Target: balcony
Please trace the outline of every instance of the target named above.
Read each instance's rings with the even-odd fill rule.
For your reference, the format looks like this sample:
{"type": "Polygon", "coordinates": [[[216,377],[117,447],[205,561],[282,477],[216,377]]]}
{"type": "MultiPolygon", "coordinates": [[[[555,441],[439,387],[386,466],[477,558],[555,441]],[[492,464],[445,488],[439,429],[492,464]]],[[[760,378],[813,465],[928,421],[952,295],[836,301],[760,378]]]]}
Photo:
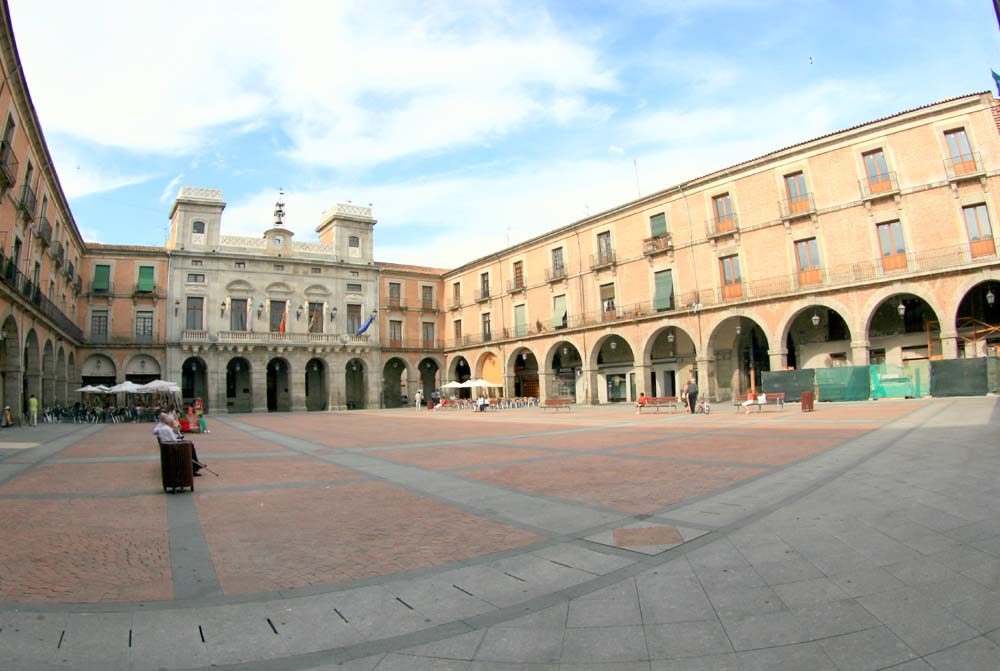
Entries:
{"type": "Polygon", "coordinates": [[[673,252],[673,247],[672,238],[670,233],[665,233],[654,237],[643,239],[643,253],[647,256],[654,256],[660,254],[673,252]]]}
{"type": "Polygon", "coordinates": [[[11,146],[6,142],[0,142],[0,189],[4,189],[12,187],[15,183],[19,163],[12,150],[11,146]]]}
{"type": "Polygon", "coordinates": [[[484,286],[476,291],[475,298],[475,302],[482,302],[489,301],[491,297],[490,293],[490,289],[488,286],[484,286]]]}
{"type": "Polygon", "coordinates": [[[709,237],[714,238],[726,235],[736,235],[739,231],[738,215],[734,213],[725,218],[714,217],[705,221],[709,232],[709,237]]]}
{"type": "Polygon", "coordinates": [[[863,201],[869,202],[884,197],[898,196],[900,191],[897,175],[894,171],[878,175],[874,175],[859,181],[863,201]]]}
{"type": "Polygon", "coordinates": [[[944,160],[945,169],[949,181],[961,181],[967,179],[973,179],[985,177],[985,173],[979,152],[973,152],[965,155],[949,157],[944,160]]]}
{"type": "Polygon", "coordinates": [[[449,304],[449,310],[455,310],[460,308],[462,304],[460,296],[453,296],[449,304]]]}
{"type": "Polygon", "coordinates": [[[567,275],[565,265],[560,265],[554,266],[547,268],[545,274],[547,282],[554,282],[566,279],[567,275]]]}
{"type": "Polygon", "coordinates": [[[52,242],[52,234],[53,232],[52,227],[46,216],[44,214],[39,217],[37,235],[38,239],[47,247],[51,246],[52,242]]]}
{"type": "Polygon", "coordinates": [[[590,268],[594,270],[611,266],[616,263],[616,257],[614,249],[605,249],[596,254],[592,254],[590,257],[590,268]]]}
{"type": "Polygon", "coordinates": [[[17,203],[17,208],[21,215],[22,219],[26,222],[33,222],[35,218],[35,213],[37,204],[37,200],[35,192],[27,183],[22,186],[20,197],[17,203]]]}
{"type": "Polygon", "coordinates": [[[401,339],[389,339],[387,347],[393,349],[402,349],[403,343],[401,339]]]}
{"type": "Polygon", "coordinates": [[[50,254],[54,261],[57,268],[63,267],[65,260],[65,250],[61,241],[56,240],[50,249],[50,254]]]}
{"type": "Polygon", "coordinates": [[[134,295],[150,295],[155,293],[156,289],[156,284],[149,284],[145,285],[141,284],[136,284],[134,295]]]}
{"type": "Polygon", "coordinates": [[[207,331],[195,330],[183,331],[182,340],[212,340],[223,343],[263,344],[278,343],[294,345],[314,345],[318,344],[347,346],[370,345],[375,344],[367,334],[356,335],[352,334],[317,333],[301,333],[258,331],[220,331],[216,336],[209,338],[207,331]]]}
{"type": "Polygon", "coordinates": [[[427,350],[439,350],[443,349],[443,341],[435,339],[425,340],[421,341],[420,349],[427,350]]]}
{"type": "Polygon", "coordinates": [[[386,303],[385,307],[390,310],[403,310],[405,306],[403,301],[401,297],[397,296],[390,296],[386,298],[386,303]]]}
{"type": "Polygon", "coordinates": [[[508,289],[510,293],[524,292],[526,288],[523,278],[515,278],[508,281],[508,289]]]}
{"type": "Polygon", "coordinates": [[[421,300],[420,310],[427,312],[432,312],[437,311],[436,303],[433,298],[429,299],[425,299],[427,298],[421,300]]]}
{"type": "Polygon", "coordinates": [[[90,294],[93,296],[110,296],[113,292],[113,282],[109,281],[106,287],[95,287],[92,285],[90,294]]]}
{"type": "Polygon", "coordinates": [[[66,276],[68,282],[71,283],[75,280],[75,267],[73,263],[67,263],[65,269],[66,276]]]}
{"type": "Polygon", "coordinates": [[[0,253],[0,266],[3,270],[0,280],[22,296],[37,308],[40,313],[50,319],[65,334],[78,341],[83,341],[83,335],[79,326],[72,321],[50,300],[42,294],[30,279],[18,270],[11,259],[5,259],[1,250],[0,253]]]}
{"type": "Polygon", "coordinates": [[[816,211],[813,194],[809,193],[805,193],[797,197],[780,201],[781,217],[784,220],[790,220],[813,215],[816,211]]]}
{"type": "Polygon", "coordinates": [[[78,294],[82,292],[83,286],[83,281],[82,276],[78,275],[76,276],[75,287],[76,291],[78,294]]]}

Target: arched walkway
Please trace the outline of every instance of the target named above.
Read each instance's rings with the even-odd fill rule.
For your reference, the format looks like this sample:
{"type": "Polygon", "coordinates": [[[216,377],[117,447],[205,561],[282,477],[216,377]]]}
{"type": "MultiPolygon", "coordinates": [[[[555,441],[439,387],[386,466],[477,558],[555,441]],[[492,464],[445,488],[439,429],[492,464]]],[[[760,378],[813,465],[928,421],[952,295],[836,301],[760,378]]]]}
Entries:
{"type": "Polygon", "coordinates": [[[954,326],[958,339],[956,351],[958,356],[967,358],[985,356],[1000,356],[1000,280],[986,280],[968,289],[959,303],[955,317],[954,326]]]}
{"type": "Polygon", "coordinates": [[[406,405],[411,393],[406,382],[410,374],[408,363],[402,357],[392,357],[386,361],[383,367],[383,396],[382,403],[384,408],[397,408],[406,405]],[[405,394],[407,398],[403,399],[405,394]]]}
{"type": "Polygon", "coordinates": [[[182,403],[185,407],[193,403],[196,398],[201,398],[205,407],[205,412],[209,412],[209,402],[207,384],[207,364],[199,357],[189,357],[182,365],[181,387],[182,403]]]}
{"type": "MultiPolygon", "coordinates": [[[[33,395],[41,399],[41,382],[42,374],[38,338],[33,329],[28,332],[25,342],[22,365],[23,375],[23,384],[21,392],[21,410],[22,414],[27,412],[28,398],[33,395]]],[[[112,363],[111,370],[111,384],[114,384],[114,368],[112,363]]]]}
{"type": "Polygon", "coordinates": [[[539,371],[539,363],[534,353],[526,347],[516,349],[508,363],[508,370],[512,371],[512,384],[509,390],[514,397],[528,397],[537,398],[541,395],[539,371]]]}
{"type": "Polygon", "coordinates": [[[229,360],[226,367],[226,400],[227,412],[233,413],[246,412],[251,412],[253,407],[252,394],[252,371],[250,362],[246,359],[241,357],[237,357],[229,360]]]}
{"type": "Polygon", "coordinates": [[[696,360],[696,346],[694,340],[684,329],[674,326],[668,326],[655,331],[648,340],[645,350],[644,361],[648,361],[649,369],[645,392],[650,396],[679,396],[685,382],[693,376],[696,360]]]}
{"type": "Polygon", "coordinates": [[[574,403],[585,398],[585,394],[582,390],[583,380],[583,361],[582,356],[575,344],[569,341],[560,341],[551,347],[546,356],[548,363],[543,392],[544,398],[570,398],[574,403]]]}
{"type": "Polygon", "coordinates": [[[9,405],[15,414],[21,406],[23,360],[21,351],[19,334],[16,322],[13,317],[8,317],[0,328],[0,336],[2,336],[2,343],[0,349],[0,376],[2,376],[2,385],[0,403],[0,411],[5,406],[9,405]]]}
{"type": "Polygon", "coordinates": [[[633,348],[623,337],[617,334],[609,334],[598,340],[592,353],[593,367],[596,371],[597,385],[597,403],[615,403],[633,401],[636,397],[635,360],[633,348]]]}
{"type": "Polygon", "coordinates": [[[694,377],[698,382],[702,394],[711,394],[719,400],[727,400],[749,391],[762,388],[762,373],[770,370],[770,344],[766,333],[759,323],[752,317],[741,315],[725,319],[716,326],[709,339],[709,346],[714,356],[715,364],[714,376],[696,370],[694,377]],[[716,389],[706,388],[706,382],[717,384],[716,389]]]}
{"type": "Polygon", "coordinates": [[[356,358],[351,360],[346,364],[345,371],[345,384],[346,404],[348,410],[359,409],[365,409],[367,405],[366,363],[363,360],[356,358]]]}
{"type": "Polygon", "coordinates": [[[306,409],[310,411],[322,411],[328,409],[327,374],[328,369],[324,360],[320,358],[314,358],[309,360],[304,371],[305,383],[306,409]]]}
{"type": "Polygon", "coordinates": [[[291,410],[290,376],[290,368],[288,362],[282,358],[274,358],[267,363],[266,380],[267,411],[272,412],[287,412],[291,410]]]}

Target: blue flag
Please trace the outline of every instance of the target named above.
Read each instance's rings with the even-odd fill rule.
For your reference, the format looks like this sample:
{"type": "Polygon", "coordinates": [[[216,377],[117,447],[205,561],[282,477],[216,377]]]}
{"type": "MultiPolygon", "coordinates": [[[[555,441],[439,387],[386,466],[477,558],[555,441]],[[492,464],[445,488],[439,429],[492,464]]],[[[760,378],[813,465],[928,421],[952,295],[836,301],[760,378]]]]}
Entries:
{"type": "Polygon", "coordinates": [[[997,86],[998,91],[998,95],[1000,95],[1000,75],[998,75],[996,71],[991,70],[991,73],[994,80],[997,86]]]}

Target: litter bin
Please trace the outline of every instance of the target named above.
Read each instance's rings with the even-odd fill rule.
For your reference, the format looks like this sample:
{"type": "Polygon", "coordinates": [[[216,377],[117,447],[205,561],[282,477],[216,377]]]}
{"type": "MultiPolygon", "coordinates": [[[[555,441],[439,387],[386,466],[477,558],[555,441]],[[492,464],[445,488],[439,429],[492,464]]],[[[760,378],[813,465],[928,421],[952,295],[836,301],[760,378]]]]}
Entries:
{"type": "Polygon", "coordinates": [[[801,412],[812,412],[814,409],[814,392],[801,392],[801,412]]]}

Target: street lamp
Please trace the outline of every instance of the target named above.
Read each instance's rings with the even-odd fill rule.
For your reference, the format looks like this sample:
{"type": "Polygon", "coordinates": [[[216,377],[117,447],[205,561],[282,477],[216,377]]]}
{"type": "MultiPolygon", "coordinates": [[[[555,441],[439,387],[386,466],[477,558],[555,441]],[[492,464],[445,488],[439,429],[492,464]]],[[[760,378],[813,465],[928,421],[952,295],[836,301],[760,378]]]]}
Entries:
{"type": "Polygon", "coordinates": [[[985,297],[988,304],[991,308],[994,304],[996,299],[995,295],[991,289],[989,289],[985,297]]]}
{"type": "Polygon", "coordinates": [[[667,338],[668,343],[673,343],[675,340],[675,336],[673,332],[674,331],[672,331],[668,333],[667,338]]]}
{"type": "Polygon", "coordinates": [[[903,302],[901,298],[899,304],[897,307],[897,311],[901,319],[905,316],[906,308],[906,307],[904,303],[903,302]]]}
{"type": "Polygon", "coordinates": [[[338,307],[334,306],[330,308],[329,317],[329,318],[331,322],[335,319],[337,313],[338,307]]]}
{"type": "Polygon", "coordinates": [[[817,313],[814,313],[814,314],[811,319],[812,324],[814,327],[818,327],[820,325],[821,319],[817,313]]]}
{"type": "Polygon", "coordinates": [[[741,335],[742,331],[741,323],[737,323],[736,327],[735,328],[735,332],[737,336],[741,335]]]}

